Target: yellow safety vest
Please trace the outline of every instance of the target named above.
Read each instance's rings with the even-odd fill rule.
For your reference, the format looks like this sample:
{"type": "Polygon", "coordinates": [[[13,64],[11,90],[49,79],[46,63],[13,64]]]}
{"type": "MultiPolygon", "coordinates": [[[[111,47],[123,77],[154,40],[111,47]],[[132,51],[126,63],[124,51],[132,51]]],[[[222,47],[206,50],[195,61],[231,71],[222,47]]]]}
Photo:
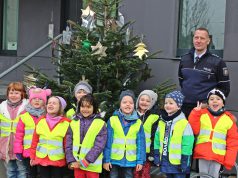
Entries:
{"type": "Polygon", "coordinates": [[[49,159],[53,161],[55,161],[60,160],[65,158],[65,155],[63,147],[63,140],[66,134],[69,124],[69,122],[65,121],[57,124],[53,130],[51,132],[46,121],[46,119],[41,119],[37,125],[36,126],[36,132],[39,136],[39,141],[37,145],[36,154],[37,157],[40,158],[45,158],[48,154],[49,159]]]}
{"type": "Polygon", "coordinates": [[[144,128],[145,135],[146,141],[146,153],[150,153],[151,139],[151,135],[152,125],[158,120],[159,116],[155,114],[150,114],[148,118],[146,120],[143,126],[144,128]]]}
{"type": "MultiPolygon", "coordinates": [[[[91,124],[81,144],[80,141],[80,121],[78,120],[79,121],[72,120],[70,124],[73,134],[73,155],[74,157],[77,161],[82,160],[86,157],[87,153],[91,150],[94,145],[95,140],[97,136],[101,130],[105,123],[102,119],[99,119],[95,118],[91,124]]],[[[98,172],[98,173],[102,172],[102,163],[103,153],[101,153],[94,163],[90,163],[88,167],[86,168],[80,166],[80,169],[87,170],[93,172],[98,172]]]]}
{"type": "Polygon", "coordinates": [[[16,128],[19,120],[19,116],[18,116],[14,119],[13,120],[9,118],[6,118],[4,115],[0,114],[0,137],[5,137],[10,136],[11,133],[15,133],[14,134],[16,133],[16,128]]]}
{"type": "Polygon", "coordinates": [[[72,119],[76,112],[75,112],[74,108],[69,109],[66,113],[66,116],[67,118],[72,119]]]}
{"type": "MultiPolygon", "coordinates": [[[[183,133],[188,123],[189,122],[185,119],[181,119],[175,123],[173,130],[173,133],[168,142],[169,146],[169,160],[171,164],[176,165],[180,165],[181,163],[182,145],[182,141],[183,133]]],[[[163,146],[164,137],[165,131],[165,126],[166,126],[165,122],[161,121],[159,121],[160,135],[160,156],[162,156],[163,146]]]]}
{"type": "Polygon", "coordinates": [[[28,112],[25,113],[21,115],[20,114],[21,119],[24,124],[25,128],[23,141],[23,145],[24,149],[29,149],[31,146],[33,135],[35,127],[35,123],[34,120],[28,112]]]}
{"type": "Polygon", "coordinates": [[[212,144],[212,151],[216,154],[223,155],[223,157],[226,153],[226,142],[227,130],[228,130],[232,127],[233,123],[233,121],[226,115],[222,115],[217,122],[214,128],[212,128],[212,124],[208,114],[203,114],[200,119],[200,131],[197,140],[196,144],[206,143],[207,142],[211,142],[212,144]]]}
{"type": "Polygon", "coordinates": [[[137,135],[139,131],[142,124],[141,120],[139,119],[132,125],[131,125],[127,134],[128,135],[125,135],[121,124],[119,119],[118,116],[112,116],[110,119],[110,123],[114,133],[113,141],[112,146],[111,155],[111,159],[118,160],[120,160],[125,156],[128,161],[136,161],[137,157],[137,148],[136,141],[137,135]]]}

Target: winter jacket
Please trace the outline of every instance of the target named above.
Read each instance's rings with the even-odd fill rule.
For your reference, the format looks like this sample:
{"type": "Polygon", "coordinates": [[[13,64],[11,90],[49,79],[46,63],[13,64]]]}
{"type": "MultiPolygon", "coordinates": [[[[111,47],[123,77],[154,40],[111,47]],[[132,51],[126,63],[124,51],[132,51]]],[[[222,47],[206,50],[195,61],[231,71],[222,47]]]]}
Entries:
{"type": "MultiPolygon", "coordinates": [[[[220,118],[224,116],[228,116],[227,119],[228,117],[227,123],[231,122],[233,123],[231,127],[229,129],[228,127],[224,125],[223,129],[227,129],[226,140],[226,151],[225,156],[214,153],[212,149],[212,144],[210,141],[203,143],[197,144],[195,145],[194,154],[194,158],[197,159],[213,160],[223,165],[228,169],[230,169],[233,167],[236,160],[238,144],[237,129],[237,128],[234,117],[230,112],[226,111],[224,113],[217,117],[215,117],[210,113],[208,109],[204,109],[197,111],[194,108],[189,116],[189,123],[190,123],[194,133],[194,135],[199,136],[200,132],[201,122],[201,120],[200,120],[202,116],[208,116],[210,119],[213,128],[215,127],[220,118]]],[[[211,139],[213,139],[213,131],[210,136],[211,139]]]]}
{"type": "Polygon", "coordinates": [[[159,120],[158,128],[155,135],[154,145],[155,159],[154,163],[157,165],[160,165],[160,171],[166,173],[176,174],[177,173],[188,173],[190,170],[190,156],[192,155],[192,151],[193,147],[194,137],[191,126],[190,125],[186,119],[184,114],[179,110],[179,111],[172,115],[173,116],[168,116],[166,112],[164,111],[163,110],[159,120]],[[175,138],[177,139],[181,139],[181,143],[179,143],[175,144],[180,146],[181,152],[180,164],[175,164],[171,163],[170,155],[171,154],[172,147],[169,146],[173,143],[171,143],[171,139],[173,135],[175,132],[175,127],[179,128],[180,131],[181,127],[181,121],[186,123],[182,134],[182,138],[175,138]],[[164,138],[162,142],[160,140],[161,135],[164,130],[164,138]],[[165,123],[164,128],[160,128],[160,122],[161,122],[165,123]],[[162,148],[162,156],[160,151],[162,148]]]}
{"type": "MultiPolygon", "coordinates": [[[[39,141],[40,135],[37,134],[35,129],[34,135],[33,133],[33,138],[30,153],[30,158],[33,160],[34,164],[40,165],[43,166],[49,166],[62,167],[66,165],[66,161],[65,158],[57,161],[51,161],[48,155],[46,157],[42,158],[37,157],[36,155],[36,151],[39,141]]],[[[69,126],[70,120],[68,118],[62,117],[56,125],[51,129],[50,128],[48,124],[48,129],[52,132],[59,124],[67,122],[69,126]]],[[[46,118],[42,117],[41,119],[40,117],[38,124],[37,122],[36,128],[36,130],[41,120],[46,120],[46,118]]],[[[65,147],[65,138],[64,136],[63,144],[65,147]]]]}
{"type": "Polygon", "coordinates": [[[184,103],[189,104],[195,104],[199,101],[205,101],[207,97],[208,92],[214,88],[218,88],[224,91],[225,95],[228,96],[230,89],[230,82],[228,70],[224,61],[216,55],[212,54],[207,50],[205,54],[200,58],[201,59],[194,64],[194,54],[195,50],[193,47],[189,52],[189,53],[183,56],[182,57],[180,62],[178,74],[180,86],[181,86],[182,92],[185,96],[184,103]]]}
{"type": "MultiPolygon", "coordinates": [[[[94,163],[100,154],[102,153],[106,143],[107,137],[107,133],[106,122],[105,124],[99,133],[95,140],[94,146],[87,154],[85,158],[89,163],[94,163]]],[[[88,130],[94,119],[99,117],[98,115],[94,115],[88,118],[85,118],[80,114],[76,115],[75,114],[74,120],[80,120],[80,140],[82,144],[82,142],[88,130]]],[[[71,127],[69,127],[66,136],[66,159],[68,164],[72,162],[75,162],[76,160],[73,155],[73,138],[74,136],[71,127]]]]}
{"type": "MultiPolygon", "coordinates": [[[[121,160],[117,160],[111,159],[111,153],[113,140],[114,134],[114,130],[112,129],[111,122],[111,120],[112,116],[108,121],[107,124],[107,128],[108,136],[106,146],[103,153],[104,154],[103,163],[110,163],[113,165],[117,165],[121,167],[134,167],[139,164],[143,165],[142,164],[146,161],[146,154],[145,135],[142,123],[136,138],[136,148],[137,146],[136,155],[136,161],[128,161],[125,157],[125,155],[121,160]]],[[[113,115],[118,117],[122,127],[125,135],[128,133],[129,129],[132,125],[136,123],[136,121],[138,118],[138,116],[136,112],[133,112],[133,115],[130,116],[130,120],[126,120],[124,115],[120,112],[122,111],[115,111],[113,115]]]]}
{"type": "MultiPolygon", "coordinates": [[[[10,159],[15,159],[15,156],[12,157],[10,152],[11,152],[12,149],[12,155],[13,153],[13,149],[15,137],[15,133],[12,132],[10,136],[4,137],[0,137],[0,159],[2,159],[8,161],[10,159]]],[[[8,111],[7,100],[4,100],[0,105],[0,113],[1,117],[9,118],[10,120],[14,120],[12,119],[10,119],[10,114],[8,111]]],[[[28,104],[28,100],[27,99],[23,99],[21,104],[18,109],[17,115],[21,115],[19,114],[24,110],[26,105],[28,104]]],[[[1,128],[1,118],[0,121],[0,133],[2,129],[1,128]]]]}
{"type": "MultiPolygon", "coordinates": [[[[28,158],[30,157],[30,148],[28,149],[24,149],[24,143],[25,129],[25,125],[21,118],[23,114],[26,114],[30,117],[27,119],[32,119],[34,121],[35,125],[38,121],[38,117],[34,116],[27,112],[23,112],[20,116],[20,119],[18,123],[16,132],[15,136],[14,147],[14,152],[15,154],[19,153],[23,155],[23,157],[28,158]]],[[[34,127],[33,129],[35,129],[35,126],[34,127]]]]}

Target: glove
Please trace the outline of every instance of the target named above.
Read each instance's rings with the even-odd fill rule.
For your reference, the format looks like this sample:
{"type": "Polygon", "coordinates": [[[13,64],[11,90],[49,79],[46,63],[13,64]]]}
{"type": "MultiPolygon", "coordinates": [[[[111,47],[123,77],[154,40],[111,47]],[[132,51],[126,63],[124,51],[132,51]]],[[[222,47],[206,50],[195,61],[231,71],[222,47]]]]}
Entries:
{"type": "Polygon", "coordinates": [[[17,160],[22,161],[23,159],[23,157],[21,153],[16,153],[16,156],[17,160]]]}

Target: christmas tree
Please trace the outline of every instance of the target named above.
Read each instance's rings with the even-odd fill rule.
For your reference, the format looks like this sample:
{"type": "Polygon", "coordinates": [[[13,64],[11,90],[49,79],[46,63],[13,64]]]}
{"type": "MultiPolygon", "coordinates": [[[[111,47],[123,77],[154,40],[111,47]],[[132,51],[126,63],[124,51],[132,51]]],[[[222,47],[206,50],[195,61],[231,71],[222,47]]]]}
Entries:
{"type": "Polygon", "coordinates": [[[60,95],[68,100],[68,106],[71,107],[69,103],[73,103],[74,95],[73,91],[75,84],[79,82],[79,80],[87,80],[89,84],[93,87],[93,92],[99,103],[101,110],[107,111],[107,116],[111,115],[114,110],[118,107],[118,100],[120,92],[125,89],[131,89],[135,91],[140,83],[151,77],[150,72],[151,71],[146,62],[146,60],[156,54],[149,55],[145,45],[141,36],[133,36],[130,28],[132,24],[131,22],[124,23],[124,17],[119,11],[119,2],[114,0],[98,0],[96,1],[90,1],[85,3],[85,9],[82,9],[82,23],[78,24],[69,20],[67,28],[63,33],[63,40],[61,45],[58,41],[57,42],[61,56],[53,58],[53,60],[58,69],[57,81],[49,78],[49,77],[36,70],[31,71],[37,79],[36,85],[42,87],[46,85],[53,90],[53,95],[60,95]]]}

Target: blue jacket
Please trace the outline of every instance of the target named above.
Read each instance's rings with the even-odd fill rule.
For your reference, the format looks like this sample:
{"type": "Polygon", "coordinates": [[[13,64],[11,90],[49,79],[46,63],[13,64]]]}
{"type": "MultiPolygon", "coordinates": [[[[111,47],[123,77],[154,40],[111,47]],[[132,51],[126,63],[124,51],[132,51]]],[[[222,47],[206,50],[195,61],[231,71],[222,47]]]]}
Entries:
{"type": "Polygon", "coordinates": [[[196,104],[198,100],[199,102],[206,101],[208,92],[214,88],[219,88],[224,92],[227,97],[230,91],[230,82],[228,70],[226,65],[224,61],[216,55],[212,54],[207,50],[205,54],[200,58],[201,59],[194,64],[194,48],[192,48],[188,54],[184,55],[181,59],[178,73],[179,81],[182,91],[185,97],[184,103],[191,104],[196,104]]]}
{"type": "MultiPolygon", "coordinates": [[[[136,141],[137,147],[137,160],[135,161],[129,161],[124,157],[120,160],[115,160],[111,159],[111,151],[113,140],[113,136],[114,132],[112,128],[110,122],[110,118],[107,123],[107,128],[108,136],[106,145],[104,149],[104,154],[103,163],[110,163],[113,165],[117,165],[121,167],[134,167],[138,164],[142,164],[141,165],[145,162],[146,158],[146,150],[145,135],[143,127],[143,125],[141,125],[139,132],[138,132],[136,141]]],[[[139,117],[135,111],[133,113],[130,117],[126,116],[125,116],[118,110],[119,111],[115,111],[113,115],[114,115],[118,116],[125,134],[125,135],[128,133],[130,126],[134,124],[139,117]]]]}

